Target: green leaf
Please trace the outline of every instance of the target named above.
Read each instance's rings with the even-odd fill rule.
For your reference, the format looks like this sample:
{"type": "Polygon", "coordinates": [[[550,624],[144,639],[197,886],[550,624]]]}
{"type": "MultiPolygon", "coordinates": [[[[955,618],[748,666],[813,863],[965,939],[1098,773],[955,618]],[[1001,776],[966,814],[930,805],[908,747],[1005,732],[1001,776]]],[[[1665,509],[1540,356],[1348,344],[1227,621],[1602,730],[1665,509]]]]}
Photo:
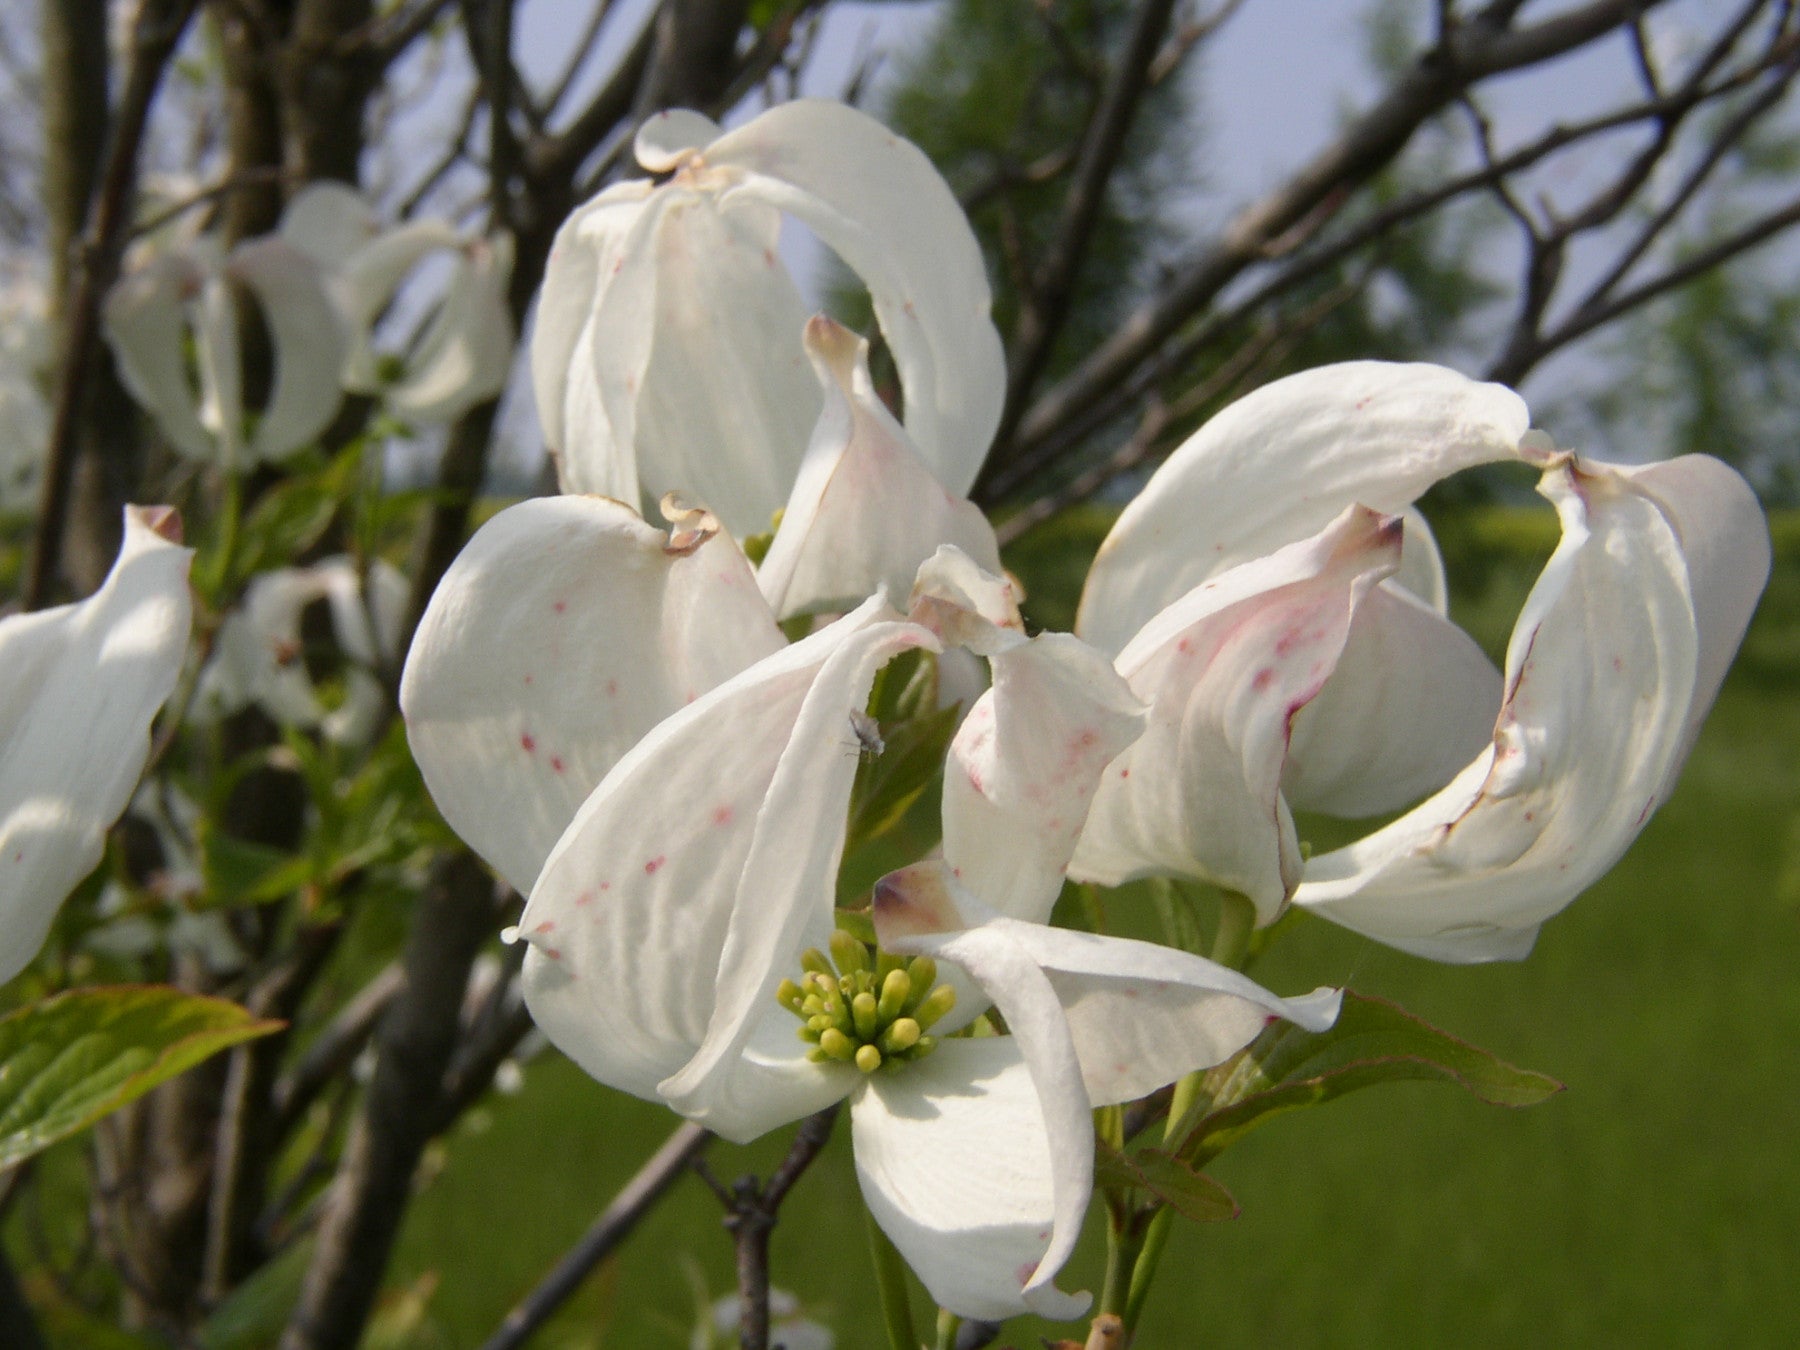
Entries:
{"type": "Polygon", "coordinates": [[[280,1030],[282,1022],[256,1019],[243,1008],[224,1000],[192,995],[167,987],[119,986],[77,990],[54,996],[0,1019],[0,1169],[10,1167],[91,1123],[225,1048],[280,1030]]]}
{"type": "Polygon", "coordinates": [[[881,754],[864,760],[859,766],[849,814],[847,848],[855,848],[895,828],[941,770],[947,748],[957,726],[957,705],[922,713],[893,727],[882,725],[885,748],[881,754]]]}
{"type": "Polygon", "coordinates": [[[1245,1050],[1206,1074],[1200,1096],[1174,1132],[1183,1142],[1173,1151],[1189,1162],[1200,1166],[1257,1126],[1283,1112],[1320,1104],[1367,1086],[1392,1081],[1438,1081],[1456,1084],[1489,1104],[1517,1107],[1536,1104],[1562,1090],[1561,1084],[1545,1075],[1519,1068],[1435,1028],[1385,1000],[1346,992],[1341,1015],[1332,1029],[1315,1035],[1287,1022],[1275,1022],[1245,1050]]]}
{"type": "Polygon", "coordinates": [[[1240,1211],[1234,1199],[1221,1185],[1164,1150],[1148,1148],[1121,1153],[1105,1143],[1096,1140],[1095,1186],[1108,1190],[1131,1188],[1147,1191],[1185,1218],[1198,1222],[1217,1222],[1235,1218],[1240,1211]]]}

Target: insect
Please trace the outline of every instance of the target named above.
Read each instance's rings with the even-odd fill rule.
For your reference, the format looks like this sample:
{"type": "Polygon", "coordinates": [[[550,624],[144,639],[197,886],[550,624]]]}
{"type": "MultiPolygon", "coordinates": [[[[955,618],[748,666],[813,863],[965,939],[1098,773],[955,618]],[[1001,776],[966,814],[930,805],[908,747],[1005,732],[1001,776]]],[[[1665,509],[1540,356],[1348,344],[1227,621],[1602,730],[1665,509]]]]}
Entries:
{"type": "Polygon", "coordinates": [[[854,735],[859,753],[870,757],[879,756],[885,751],[885,744],[880,734],[879,726],[875,718],[860,710],[852,709],[849,713],[849,724],[854,735]]]}

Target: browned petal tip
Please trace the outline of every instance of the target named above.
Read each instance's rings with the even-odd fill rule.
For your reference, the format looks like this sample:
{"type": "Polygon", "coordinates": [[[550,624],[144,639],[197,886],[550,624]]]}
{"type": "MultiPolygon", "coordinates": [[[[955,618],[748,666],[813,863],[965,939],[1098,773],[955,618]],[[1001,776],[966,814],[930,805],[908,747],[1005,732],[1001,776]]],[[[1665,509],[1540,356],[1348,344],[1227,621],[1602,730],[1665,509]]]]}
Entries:
{"type": "Polygon", "coordinates": [[[180,544],[184,539],[183,521],[177,508],[166,505],[152,505],[134,508],[137,518],[142,525],[169,542],[180,544]]]}

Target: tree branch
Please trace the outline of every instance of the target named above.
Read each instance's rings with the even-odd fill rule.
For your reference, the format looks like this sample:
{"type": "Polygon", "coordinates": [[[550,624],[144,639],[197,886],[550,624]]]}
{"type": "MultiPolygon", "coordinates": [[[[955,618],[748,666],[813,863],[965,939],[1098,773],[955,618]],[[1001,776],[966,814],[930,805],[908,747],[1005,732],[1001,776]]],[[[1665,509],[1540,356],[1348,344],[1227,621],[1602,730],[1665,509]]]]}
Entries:
{"type": "Polygon", "coordinates": [[[1506,28],[1513,6],[1491,6],[1452,31],[1448,43],[1424,53],[1381,99],[1281,187],[1238,215],[1214,244],[1191,261],[1158,295],[1142,305],[1088,359],[1029,406],[1009,441],[997,444],[977,491],[978,499],[987,500],[986,485],[1015,457],[1125,379],[1166,340],[1246,268],[1268,257],[1277,240],[1293,246],[1298,226],[1314,227],[1342,205],[1350,190],[1394,160],[1421,126],[1479,80],[1537,63],[1585,45],[1641,13],[1648,6],[1640,0],[1591,0],[1527,29],[1506,28]]]}
{"type": "Polygon", "coordinates": [[[357,1344],[374,1302],[411,1188],[418,1159],[432,1132],[444,1072],[455,1047],[460,1011],[473,957],[492,931],[493,881],[471,854],[459,851],[438,863],[418,902],[403,959],[406,987],[384,1019],[377,1037],[377,1066],[333,1181],[301,1296],[280,1342],[282,1350],[350,1350],[357,1344]]]}
{"type": "Polygon", "coordinates": [[[683,1122],[633,1176],[567,1254],[529,1295],[509,1312],[496,1332],[485,1342],[481,1350],[518,1350],[579,1287],[592,1270],[627,1238],[641,1220],[710,1144],[714,1136],[694,1122],[683,1122]]]}
{"type": "Polygon", "coordinates": [[[103,171],[74,270],[73,295],[67,310],[51,432],[46,452],[37,528],[23,594],[26,609],[41,608],[49,601],[59,567],[68,512],[80,409],[95,358],[101,302],[117,277],[127,235],[136,183],[138,154],[150,111],[163,74],[196,7],[198,0],[145,0],[134,27],[127,75],[113,123],[103,171]]]}
{"type": "Polygon", "coordinates": [[[1004,442],[1044,368],[1068,314],[1079,269],[1086,256],[1108,184],[1118,164],[1139,105],[1149,83],[1149,72],[1168,30],[1176,0],[1143,0],[1134,18],[1131,31],[1088,126],[1075,174],[1063,201],[1062,215],[1054,240],[1022,298],[1024,303],[1014,338],[1008,381],[1007,407],[997,438],[1004,442]]]}

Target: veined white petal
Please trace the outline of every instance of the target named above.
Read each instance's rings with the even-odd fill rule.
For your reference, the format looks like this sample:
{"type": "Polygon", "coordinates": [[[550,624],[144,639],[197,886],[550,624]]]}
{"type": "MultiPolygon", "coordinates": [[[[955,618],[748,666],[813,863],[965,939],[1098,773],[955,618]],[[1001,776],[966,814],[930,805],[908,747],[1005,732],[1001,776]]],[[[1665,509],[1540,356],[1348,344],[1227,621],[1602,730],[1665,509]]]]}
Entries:
{"type": "Polygon", "coordinates": [[[1282,999],[1238,972],[1174,948],[991,917],[984,924],[1015,945],[1045,971],[1070,1028],[1090,1102],[1096,1106],[1135,1100],[1193,1071],[1219,1064],[1255,1039],[1272,1020],[1285,1019],[1310,1031],[1324,1031],[1336,1021],[1342,991],[1322,988],[1298,998],[1282,999]]]}
{"type": "Polygon", "coordinates": [[[981,566],[955,545],[942,545],[921,564],[914,580],[909,603],[909,617],[935,631],[948,649],[945,656],[977,654],[989,658],[1026,640],[1019,608],[1021,593],[1013,578],[981,566]]]}
{"type": "Polygon", "coordinates": [[[708,145],[722,134],[720,125],[692,109],[663,109],[653,114],[640,125],[634,140],[634,154],[641,166],[653,173],[665,173],[675,168],[695,151],[708,145]]]}
{"type": "Polygon", "coordinates": [[[545,857],[589,794],[620,756],[663,718],[785,644],[736,544],[722,534],[682,551],[623,505],[602,498],[565,496],[525,502],[502,512],[480,530],[447,572],[418,627],[402,681],[401,700],[414,753],[445,820],[521,892],[529,892],[545,857]]]}
{"type": "Polygon", "coordinates": [[[1030,1310],[1058,1320],[1081,1316],[1090,1299],[1059,1292],[1044,1269],[1065,1189],[1085,1208],[1091,1186],[1092,1138],[1085,1103],[1071,1130],[1087,1129],[1085,1177],[1063,1177],[1061,1167],[1084,1172],[1078,1159],[1056,1156],[1040,1094],[1014,1037],[945,1040],[928,1056],[891,1075],[877,1075],[861,1088],[850,1109],[857,1179],[870,1212],[939,1305],[965,1317],[1001,1320],[1030,1310]]]}
{"type": "Polygon", "coordinates": [[[1375,585],[1398,565],[1402,531],[1400,519],[1353,506],[1317,535],[1224,573],[1163,610],[1130,641],[1116,662],[1135,694],[1152,704],[1145,734],[1107,768],[1069,870],[1072,876],[1111,885],[1142,876],[1167,875],[1202,878],[1251,898],[1261,925],[1276,919],[1299,880],[1301,860],[1293,824],[1280,788],[1294,713],[1319,693],[1340,657],[1359,606],[1375,585]]]}
{"type": "Polygon", "coordinates": [[[1084,591],[1076,632],[1103,649],[1116,654],[1153,615],[1204,580],[1318,531],[1354,502],[1388,513],[1400,512],[1439,479],[1471,465],[1516,457],[1529,421],[1524,403],[1510,390],[1431,365],[1351,362],[1305,371],[1268,384],[1221,411],[1172,454],[1122,514],[1101,549],[1084,591]]]}
{"type": "MultiPolygon", "coordinates": [[[[747,198],[727,207],[715,194],[676,185],[665,186],[642,213],[623,250],[624,266],[602,291],[592,322],[600,391],[612,442],[634,448],[640,490],[648,500],[673,490],[706,502],[738,537],[765,532],[774,511],[785,503],[821,405],[820,390],[800,344],[806,309],[778,254],[780,222],[776,211],[747,198]]],[[[569,422],[566,476],[575,474],[574,458],[597,455],[578,427],[569,422]]]]}
{"type": "MultiPolygon", "coordinates": [[[[565,492],[596,492],[630,502],[639,500],[635,468],[629,450],[613,446],[599,397],[591,324],[601,290],[623,265],[623,247],[653,187],[642,179],[612,185],[571,214],[557,232],[546,265],[530,344],[530,366],[539,419],[547,447],[557,460],[565,492]],[[567,453],[575,428],[594,423],[584,454],[572,460],[567,453]],[[625,467],[613,463],[621,457],[630,465],[627,477],[625,467]]],[[[643,334],[614,334],[612,340],[629,344],[641,338],[648,357],[648,311],[643,334]]]]}
{"type": "Polygon", "coordinates": [[[1326,917],[1408,952],[1448,961],[1516,959],[1529,952],[1538,927],[1613,865],[1658,803],[1681,748],[1695,694],[1699,639],[1681,538],[1656,499],[1623,473],[1563,456],[1545,474],[1539,489],[1557,505],[1565,534],[1521,612],[1508,652],[1505,699],[1491,745],[1443,790],[1389,826],[1348,847],[1311,860],[1296,900],[1326,917]]]}
{"type": "Polygon", "coordinates": [[[895,599],[907,594],[921,565],[942,545],[953,545],[990,575],[1002,572],[994,531],[977,507],[943,488],[875,393],[867,367],[868,343],[833,321],[817,315],[805,325],[805,345],[825,393],[825,404],[771,547],[758,570],[759,583],[778,616],[848,609],[883,587],[895,599]]]}
{"type": "Polygon", "coordinates": [[[120,378],[135,400],[150,413],[176,450],[192,460],[209,461],[218,453],[215,440],[199,420],[197,395],[184,356],[188,306],[197,301],[205,282],[204,270],[182,254],[160,254],[126,276],[107,294],[102,311],[103,332],[114,354],[120,378]]]}
{"type": "Polygon", "coordinates": [[[887,607],[878,598],[797,645],[830,652],[804,690],[804,699],[782,713],[789,731],[777,760],[758,761],[767,788],[748,850],[713,883],[735,891],[717,970],[716,996],[704,1037],[690,1061],[657,1088],[674,1109],[732,1138],[746,1137],[745,1108],[737,1101],[742,1049],[771,1005],[779,980],[798,974],[800,954],[809,946],[823,946],[833,926],[833,901],[857,759],[843,744],[850,713],[864,708],[876,671],[891,658],[912,647],[937,648],[932,634],[916,625],[880,619],[887,607]]]}
{"type": "Polygon", "coordinates": [[[100,590],[83,602],[0,620],[0,669],[5,669],[9,694],[0,704],[0,981],[9,980],[35,956],[63,899],[102,857],[105,829],[125,810],[148,755],[151,720],[173,688],[185,655],[192,613],[186,574],[193,554],[158,531],[178,528],[166,508],[127,507],[121,552],[100,590]]]}
{"type": "Polygon", "coordinates": [[[1501,676],[1475,642],[1423,599],[1397,584],[1397,578],[1384,582],[1364,596],[1335,669],[1316,697],[1294,715],[1281,789],[1291,807],[1362,818],[1398,809],[1445,785],[1489,740],[1501,699],[1501,676]]]}
{"type": "Polygon", "coordinates": [[[374,339],[375,327],[413,267],[435,250],[455,250],[464,242],[461,233],[443,221],[417,220],[385,232],[342,263],[338,278],[338,292],[350,333],[350,345],[342,376],[346,389],[371,394],[380,392],[382,381],[374,339]]]}
{"type": "Polygon", "coordinates": [[[1401,513],[1404,525],[1404,537],[1401,564],[1391,582],[1424,602],[1439,615],[1448,612],[1448,583],[1442,555],[1428,521],[1416,507],[1409,506],[1401,513]]]}
{"type": "Polygon", "coordinates": [[[861,277],[869,289],[878,323],[897,364],[904,390],[904,424],[939,482],[959,496],[969,492],[999,421],[1005,389],[1004,355],[989,313],[991,298],[981,253],[965,217],[944,180],[921,151],[861,112],[837,102],[802,99],[778,105],[707,145],[700,157],[707,166],[734,174],[738,185],[726,192],[726,204],[747,196],[767,202],[804,222],[861,277]]]}
{"type": "MultiPolygon", "coordinates": [[[[811,637],[775,652],[657,725],[615,765],[581,808],[547,859],[519,926],[532,947],[523,970],[526,1001],[546,1034],[596,1079],[651,1099],[660,1093],[678,1109],[734,1138],[767,1128],[768,1094],[746,1086],[746,1065],[739,1055],[774,1002],[775,984],[798,970],[798,956],[807,945],[823,945],[832,925],[832,893],[855,757],[841,746],[850,707],[860,707],[876,667],[900,648],[930,640],[920,629],[890,620],[886,606],[873,602],[811,637]],[[679,1071],[690,1087],[663,1081],[679,1071]]],[[[794,1064],[776,1060],[765,1067],[791,1081],[794,1064]]],[[[813,1104],[801,1093],[798,1115],[813,1104]]]]}
{"type": "Polygon", "coordinates": [[[274,386],[249,448],[253,458],[278,460],[315,439],[334,419],[340,403],[340,374],[349,342],[318,265],[297,247],[277,235],[247,241],[230,255],[225,274],[244,284],[258,301],[270,336],[274,386]]]}
{"type": "Polygon", "coordinates": [[[1068,634],[1044,633],[991,655],[993,686],[973,706],[953,739],[945,767],[943,798],[943,854],[962,884],[1000,912],[1047,922],[1094,793],[1108,764],[1139,736],[1144,727],[1144,706],[1102,654],[1068,634]]]}
{"type": "Polygon", "coordinates": [[[1660,797],[1666,799],[1738,648],[1771,569],[1771,550],[1767,523],[1753,490],[1733,468],[1710,456],[1690,455],[1651,465],[1616,469],[1657,503],[1675,531],[1681,547],[1698,627],[1699,650],[1694,693],[1682,741],[1660,797]]]}
{"type": "Polygon", "coordinates": [[[327,272],[334,270],[381,233],[380,217],[362,196],[347,183],[321,179],[305,186],[289,201],[282,214],[278,232],[280,237],[303,252],[327,272]]]}
{"type": "Polygon", "coordinates": [[[387,404],[397,414],[419,423],[450,422],[472,408],[499,395],[511,371],[514,335],[507,298],[514,248],[511,236],[503,233],[492,238],[467,241],[458,249],[442,300],[410,357],[404,377],[384,391],[387,404]]]}

